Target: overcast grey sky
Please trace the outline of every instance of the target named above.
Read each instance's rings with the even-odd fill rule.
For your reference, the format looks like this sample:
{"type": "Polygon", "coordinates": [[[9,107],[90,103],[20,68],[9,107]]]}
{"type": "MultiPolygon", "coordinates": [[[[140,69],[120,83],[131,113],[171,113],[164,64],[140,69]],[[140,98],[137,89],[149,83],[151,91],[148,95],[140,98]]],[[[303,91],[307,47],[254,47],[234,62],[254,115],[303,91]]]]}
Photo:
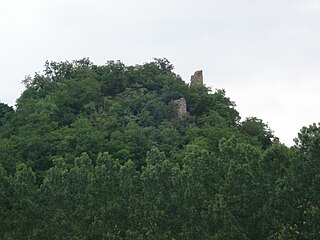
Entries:
{"type": "Polygon", "coordinates": [[[0,101],[13,105],[23,90],[21,82],[25,75],[32,75],[36,72],[41,71],[46,60],[62,61],[88,57],[96,64],[104,64],[108,60],[120,60],[127,64],[140,64],[151,61],[155,57],[167,57],[174,65],[176,71],[187,83],[195,70],[204,69],[204,82],[213,88],[224,88],[231,99],[236,102],[238,110],[242,117],[255,116],[267,122],[282,142],[291,145],[301,127],[314,122],[320,122],[320,97],[318,93],[320,85],[320,0],[156,0],[0,0],[0,101]]]}

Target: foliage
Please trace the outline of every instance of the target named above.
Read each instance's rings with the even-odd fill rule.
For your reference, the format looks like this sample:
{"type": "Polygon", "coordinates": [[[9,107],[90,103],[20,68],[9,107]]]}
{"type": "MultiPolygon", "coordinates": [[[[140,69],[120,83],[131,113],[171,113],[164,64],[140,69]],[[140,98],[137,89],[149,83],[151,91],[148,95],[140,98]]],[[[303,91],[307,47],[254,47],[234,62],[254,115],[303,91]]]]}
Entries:
{"type": "Polygon", "coordinates": [[[253,117],[241,121],[234,102],[227,97],[225,90],[212,91],[205,86],[188,86],[173,70],[173,65],[166,59],[158,59],[142,65],[128,66],[119,61],[109,61],[103,66],[94,65],[88,58],[70,62],[46,62],[43,72],[25,78],[23,82],[26,88],[17,101],[16,109],[0,102],[0,239],[212,239],[320,239],[320,207],[319,203],[320,185],[320,125],[314,124],[301,129],[294,147],[289,148],[279,142],[268,125],[260,119],[253,117]],[[176,106],[172,100],[186,98],[188,113],[182,118],[178,116],[176,106]]]}

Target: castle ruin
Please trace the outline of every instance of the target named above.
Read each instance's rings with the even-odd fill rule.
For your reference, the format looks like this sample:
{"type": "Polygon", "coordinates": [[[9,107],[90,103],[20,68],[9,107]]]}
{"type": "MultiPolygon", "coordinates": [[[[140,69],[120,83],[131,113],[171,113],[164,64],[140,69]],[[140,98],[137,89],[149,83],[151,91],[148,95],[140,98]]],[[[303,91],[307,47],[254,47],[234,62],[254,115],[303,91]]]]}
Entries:
{"type": "MultiPolygon", "coordinates": [[[[187,112],[187,106],[186,101],[184,98],[180,98],[173,101],[177,108],[177,113],[179,118],[182,119],[185,115],[187,112]]],[[[194,85],[203,85],[203,71],[201,70],[199,70],[195,72],[194,75],[191,76],[191,86],[194,85]]]]}
{"type": "Polygon", "coordinates": [[[191,76],[191,86],[194,85],[203,85],[203,71],[201,70],[199,70],[195,72],[194,75],[191,76]]]}
{"type": "Polygon", "coordinates": [[[178,116],[180,119],[184,117],[184,116],[187,112],[187,108],[186,101],[184,98],[181,98],[173,101],[176,106],[177,106],[177,110],[178,116]]]}

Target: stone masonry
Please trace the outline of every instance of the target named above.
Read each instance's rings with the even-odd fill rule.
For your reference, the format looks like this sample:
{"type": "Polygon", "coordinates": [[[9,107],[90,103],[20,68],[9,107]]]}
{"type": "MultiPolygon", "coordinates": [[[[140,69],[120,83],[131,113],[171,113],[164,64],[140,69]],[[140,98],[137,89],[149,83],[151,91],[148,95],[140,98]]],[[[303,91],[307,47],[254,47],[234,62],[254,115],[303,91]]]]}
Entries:
{"type": "Polygon", "coordinates": [[[181,118],[183,118],[187,111],[186,100],[183,98],[182,98],[172,101],[176,104],[177,108],[178,117],[181,118]]]}
{"type": "Polygon", "coordinates": [[[201,70],[199,70],[195,72],[194,75],[191,76],[191,85],[195,85],[197,84],[199,85],[203,85],[203,71],[201,70]]]}

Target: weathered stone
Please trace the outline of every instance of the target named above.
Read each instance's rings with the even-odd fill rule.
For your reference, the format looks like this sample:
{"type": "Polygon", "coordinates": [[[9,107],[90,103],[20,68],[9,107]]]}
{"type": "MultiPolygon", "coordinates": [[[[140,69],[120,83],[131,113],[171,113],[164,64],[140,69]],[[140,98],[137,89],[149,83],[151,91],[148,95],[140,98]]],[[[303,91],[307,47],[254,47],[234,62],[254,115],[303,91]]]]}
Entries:
{"type": "Polygon", "coordinates": [[[191,85],[196,85],[194,84],[203,85],[203,71],[201,70],[199,70],[195,72],[194,75],[191,76],[191,85]]]}
{"type": "Polygon", "coordinates": [[[177,108],[178,117],[181,118],[183,118],[187,111],[187,109],[186,100],[183,98],[182,98],[172,101],[176,104],[177,108]]]}

